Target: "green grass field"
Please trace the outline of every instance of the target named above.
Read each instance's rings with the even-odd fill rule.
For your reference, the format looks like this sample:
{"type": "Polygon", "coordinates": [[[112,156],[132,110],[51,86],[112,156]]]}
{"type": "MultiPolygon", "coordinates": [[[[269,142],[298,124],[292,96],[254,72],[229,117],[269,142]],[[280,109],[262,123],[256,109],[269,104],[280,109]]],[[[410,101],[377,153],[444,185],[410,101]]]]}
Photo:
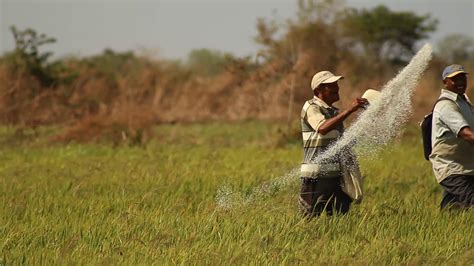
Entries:
{"type": "Polygon", "coordinates": [[[298,178],[289,186],[263,197],[249,205],[229,210],[218,209],[215,199],[218,189],[226,185],[242,193],[287,173],[299,165],[302,153],[299,140],[278,146],[277,125],[255,122],[235,124],[217,124],[164,125],[157,127],[153,141],[144,147],[114,146],[106,144],[50,144],[47,139],[56,129],[46,128],[18,135],[10,128],[0,128],[0,265],[35,264],[232,264],[401,264],[474,264],[474,211],[439,212],[441,190],[434,180],[429,163],[422,158],[421,144],[414,128],[409,129],[405,136],[373,158],[361,160],[361,167],[366,179],[365,198],[362,204],[353,207],[349,215],[305,220],[300,216],[297,206],[298,178]]]}

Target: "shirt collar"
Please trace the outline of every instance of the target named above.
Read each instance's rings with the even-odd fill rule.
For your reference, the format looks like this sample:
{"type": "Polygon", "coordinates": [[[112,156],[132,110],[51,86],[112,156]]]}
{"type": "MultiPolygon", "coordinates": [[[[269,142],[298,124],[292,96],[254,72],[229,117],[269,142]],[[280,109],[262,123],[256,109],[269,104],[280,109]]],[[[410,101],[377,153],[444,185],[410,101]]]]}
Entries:
{"type": "Polygon", "coordinates": [[[463,98],[459,96],[462,96],[454,92],[450,91],[446,89],[442,89],[441,92],[440,98],[443,97],[445,97],[451,100],[455,101],[461,98],[463,98]]]}
{"type": "Polygon", "coordinates": [[[325,102],[321,99],[316,96],[314,96],[314,100],[319,103],[322,107],[327,108],[334,108],[330,106],[325,102]]]}

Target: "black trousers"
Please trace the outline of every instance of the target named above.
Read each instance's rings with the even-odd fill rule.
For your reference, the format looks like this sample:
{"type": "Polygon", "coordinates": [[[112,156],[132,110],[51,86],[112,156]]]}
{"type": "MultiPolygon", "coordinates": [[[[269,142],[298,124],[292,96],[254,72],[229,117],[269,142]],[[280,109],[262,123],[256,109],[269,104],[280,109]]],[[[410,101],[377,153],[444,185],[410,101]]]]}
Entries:
{"type": "Polygon", "coordinates": [[[468,175],[460,175],[452,175],[443,180],[440,184],[444,190],[444,194],[443,198],[441,202],[441,209],[448,208],[468,208],[474,205],[474,176],[468,175]]]}
{"type": "Polygon", "coordinates": [[[320,215],[324,211],[329,215],[336,213],[344,214],[348,212],[352,201],[352,199],[342,191],[340,184],[340,178],[319,178],[314,179],[301,177],[301,188],[299,200],[300,209],[301,209],[304,215],[311,217],[320,215]]]}

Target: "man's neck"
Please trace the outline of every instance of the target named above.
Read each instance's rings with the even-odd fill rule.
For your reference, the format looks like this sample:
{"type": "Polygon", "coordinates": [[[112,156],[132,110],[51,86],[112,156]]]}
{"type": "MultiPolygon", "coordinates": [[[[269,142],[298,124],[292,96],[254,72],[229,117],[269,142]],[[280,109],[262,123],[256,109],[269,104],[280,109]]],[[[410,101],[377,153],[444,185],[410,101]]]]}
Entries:
{"type": "Polygon", "coordinates": [[[316,97],[328,105],[328,106],[333,107],[332,105],[333,103],[328,102],[327,99],[325,99],[318,95],[315,95],[315,97],[316,97]]]}
{"type": "Polygon", "coordinates": [[[464,92],[460,92],[448,89],[447,87],[444,87],[444,89],[453,93],[455,93],[459,95],[463,95],[466,93],[464,92]]]}

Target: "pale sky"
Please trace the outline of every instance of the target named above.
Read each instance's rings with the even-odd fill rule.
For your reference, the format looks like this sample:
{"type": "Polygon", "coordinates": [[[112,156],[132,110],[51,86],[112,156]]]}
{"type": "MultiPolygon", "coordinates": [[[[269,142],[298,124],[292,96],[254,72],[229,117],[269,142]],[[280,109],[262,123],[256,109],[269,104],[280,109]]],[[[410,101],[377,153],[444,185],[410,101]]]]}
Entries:
{"type": "MultiPolygon", "coordinates": [[[[185,58],[192,49],[201,48],[209,48],[232,53],[239,56],[254,54],[260,48],[253,41],[256,31],[256,21],[258,17],[270,18],[275,17],[281,21],[296,16],[296,0],[154,0],[0,0],[0,53],[10,50],[15,46],[9,29],[10,25],[16,25],[20,30],[29,27],[56,38],[58,42],[45,48],[59,56],[70,55],[89,55],[99,53],[108,47],[118,51],[132,50],[139,51],[145,50],[154,55],[167,58],[185,58]]],[[[443,37],[452,33],[461,33],[474,38],[474,0],[349,0],[345,2],[350,6],[370,8],[382,3],[392,10],[401,11],[411,11],[421,15],[429,13],[439,20],[438,29],[428,41],[434,44],[443,37]]]]}

